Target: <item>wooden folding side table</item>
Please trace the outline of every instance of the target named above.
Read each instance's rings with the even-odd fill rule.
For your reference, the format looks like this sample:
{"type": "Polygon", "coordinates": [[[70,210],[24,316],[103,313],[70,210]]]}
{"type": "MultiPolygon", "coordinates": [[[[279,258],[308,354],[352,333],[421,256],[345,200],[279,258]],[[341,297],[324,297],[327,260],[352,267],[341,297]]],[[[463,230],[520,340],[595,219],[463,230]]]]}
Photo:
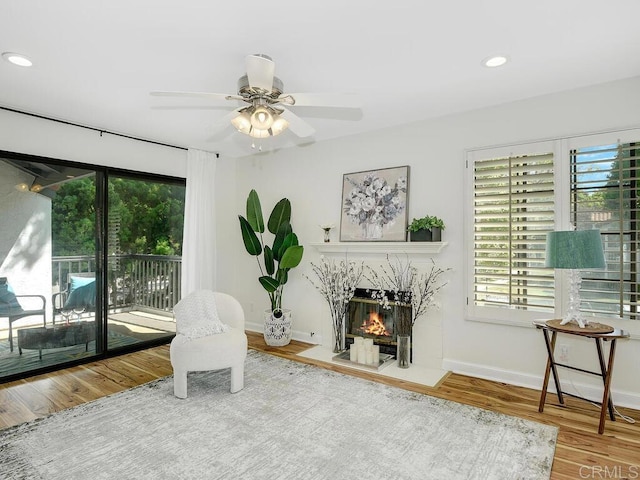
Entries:
{"type": "Polygon", "coordinates": [[[629,334],[623,330],[617,329],[610,326],[598,323],[589,323],[584,329],[572,322],[565,325],[560,325],[561,320],[550,320],[546,321],[537,321],[533,322],[537,329],[541,329],[544,336],[548,358],[539,406],[539,412],[543,412],[550,375],[552,372],[559,402],[564,405],[563,394],[576,398],[595,403],[599,403],[601,407],[600,420],[598,430],[599,435],[604,432],[605,421],[607,409],[611,420],[615,421],[613,402],[610,396],[610,387],[613,369],[617,339],[628,338],[629,334]],[[557,333],[571,334],[594,339],[596,346],[600,367],[600,373],[556,362],[554,355],[557,333]],[[556,367],[562,367],[598,376],[603,379],[604,387],[603,399],[601,403],[573,394],[562,391],[556,367]],[[605,365],[602,341],[609,341],[610,345],[608,363],[605,365]],[[551,331],[551,338],[548,336],[551,331]]]}

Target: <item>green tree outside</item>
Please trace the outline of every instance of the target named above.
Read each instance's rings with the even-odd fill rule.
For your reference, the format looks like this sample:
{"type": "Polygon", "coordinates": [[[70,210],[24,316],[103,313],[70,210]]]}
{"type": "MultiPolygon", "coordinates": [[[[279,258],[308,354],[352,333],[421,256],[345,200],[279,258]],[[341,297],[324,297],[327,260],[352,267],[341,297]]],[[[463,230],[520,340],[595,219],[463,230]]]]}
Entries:
{"type": "MultiPolygon", "coordinates": [[[[110,218],[117,218],[119,250],[124,253],[167,255],[181,255],[184,219],[185,186],[179,185],[124,178],[114,178],[109,180],[108,189],[109,210],[110,218]]],[[[95,196],[96,190],[94,177],[89,177],[66,183],[60,186],[52,202],[52,222],[53,256],[78,255],[92,255],[95,251],[95,196]]]]}

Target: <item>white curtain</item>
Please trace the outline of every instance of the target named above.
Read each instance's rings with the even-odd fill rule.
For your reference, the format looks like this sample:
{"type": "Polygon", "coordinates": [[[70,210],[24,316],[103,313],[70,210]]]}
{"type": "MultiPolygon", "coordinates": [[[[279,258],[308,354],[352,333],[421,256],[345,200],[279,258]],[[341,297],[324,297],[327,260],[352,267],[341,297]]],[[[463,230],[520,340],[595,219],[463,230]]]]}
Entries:
{"type": "Polygon", "coordinates": [[[193,291],[201,289],[215,290],[216,284],[216,227],[214,189],[216,165],[217,161],[216,154],[199,150],[189,149],[187,156],[187,170],[184,229],[182,257],[182,289],[181,294],[183,298],[193,291]]]}

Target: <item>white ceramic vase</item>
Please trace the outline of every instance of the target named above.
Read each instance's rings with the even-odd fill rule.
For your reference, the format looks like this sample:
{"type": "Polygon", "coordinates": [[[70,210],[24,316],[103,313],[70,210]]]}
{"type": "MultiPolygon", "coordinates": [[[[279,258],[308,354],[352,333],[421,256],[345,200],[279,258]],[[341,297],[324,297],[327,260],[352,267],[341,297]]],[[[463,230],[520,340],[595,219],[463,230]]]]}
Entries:
{"type": "Polygon", "coordinates": [[[264,338],[267,345],[272,346],[284,346],[289,344],[292,336],[292,318],[291,310],[287,309],[282,309],[282,315],[278,318],[274,316],[272,310],[264,310],[264,338]]]}

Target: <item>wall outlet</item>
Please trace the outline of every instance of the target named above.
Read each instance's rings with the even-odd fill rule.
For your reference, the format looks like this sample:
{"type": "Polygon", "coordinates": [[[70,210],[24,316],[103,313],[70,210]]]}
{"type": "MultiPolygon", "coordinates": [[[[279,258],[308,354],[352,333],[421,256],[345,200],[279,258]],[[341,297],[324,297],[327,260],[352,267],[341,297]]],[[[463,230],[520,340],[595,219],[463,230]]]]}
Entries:
{"type": "Polygon", "coordinates": [[[569,346],[564,344],[560,344],[558,347],[558,354],[557,361],[563,363],[567,363],[569,360],[570,347],[569,346]]]}

